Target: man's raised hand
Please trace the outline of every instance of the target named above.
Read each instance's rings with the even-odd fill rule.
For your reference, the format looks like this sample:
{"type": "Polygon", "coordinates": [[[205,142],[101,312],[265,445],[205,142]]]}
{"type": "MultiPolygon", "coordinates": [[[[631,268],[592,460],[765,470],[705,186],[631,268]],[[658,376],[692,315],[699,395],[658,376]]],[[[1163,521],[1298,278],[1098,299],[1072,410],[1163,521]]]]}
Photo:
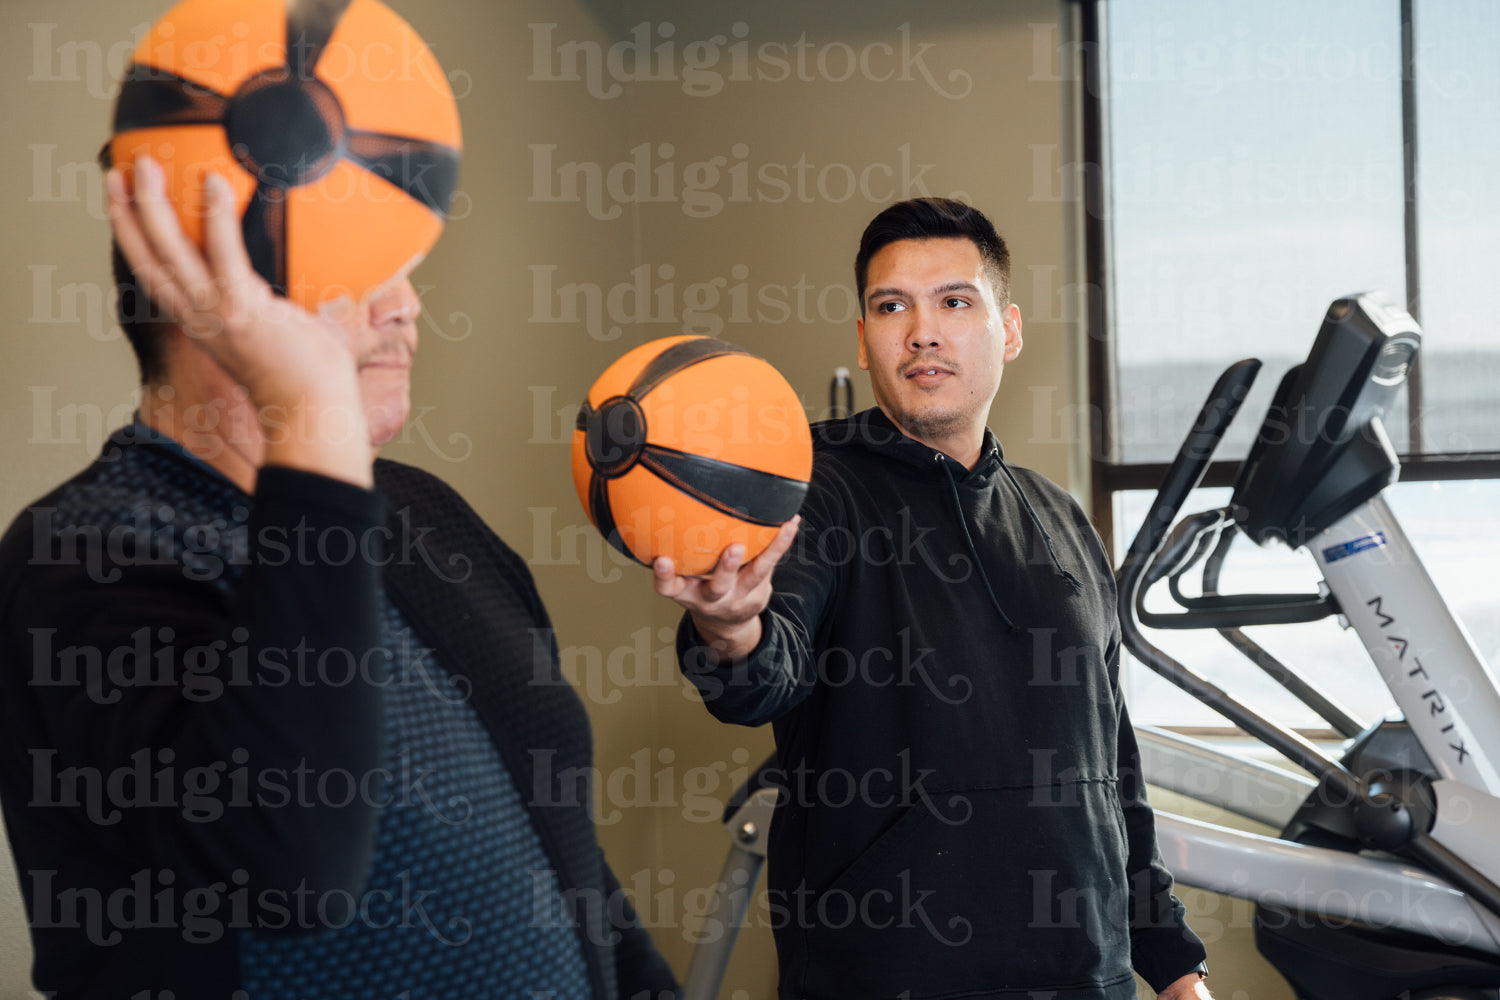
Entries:
{"type": "Polygon", "coordinates": [[[795,539],[801,519],[799,515],[782,525],[767,548],[752,561],[745,562],[745,547],[737,543],[726,548],[712,571],[701,578],[678,575],[670,558],[660,557],[652,564],[656,592],[673,600],[687,610],[699,635],[727,659],[742,659],[755,649],[761,638],[760,614],[768,605],[772,592],[772,573],[795,539]]]}
{"type": "Polygon", "coordinates": [[[132,186],[118,166],[106,176],[110,219],[116,241],[143,291],[194,346],[206,353],[247,395],[267,425],[280,429],[278,437],[267,441],[266,461],[306,468],[369,485],[372,454],[360,398],[354,342],[358,316],[351,302],[344,322],[315,315],[279,295],[254,271],[246,250],[229,183],[221,175],[209,174],[205,186],[204,251],[200,251],[183,231],[168,195],[161,166],[144,155],[134,163],[132,186]]]}

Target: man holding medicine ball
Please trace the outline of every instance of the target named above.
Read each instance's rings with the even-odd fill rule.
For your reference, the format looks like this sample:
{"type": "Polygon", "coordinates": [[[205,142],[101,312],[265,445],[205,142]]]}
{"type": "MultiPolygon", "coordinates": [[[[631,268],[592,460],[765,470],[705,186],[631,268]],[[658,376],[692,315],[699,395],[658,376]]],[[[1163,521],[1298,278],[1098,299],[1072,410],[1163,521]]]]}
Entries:
{"type": "Polygon", "coordinates": [[[0,543],[0,792],[34,943],[33,982],[50,997],[149,1000],[300,998],[570,998],[673,1000],[678,985],[634,915],[596,842],[587,793],[545,786],[531,772],[534,751],[553,750],[558,774],[590,770],[588,716],[559,671],[549,620],[525,565],[448,486],[424,472],[375,458],[406,421],[420,301],[405,273],[329,315],[316,315],[279,296],[251,266],[225,179],[208,177],[205,251],[184,237],[156,163],[145,157],[107,175],[122,323],[142,368],[142,400],[136,423],[113,434],[95,464],[22,513],[0,543]]]}
{"type": "Polygon", "coordinates": [[[773,724],[781,794],[768,846],[771,902],[783,998],[930,997],[1128,1000],[1136,995],[1132,969],[1169,1000],[1207,996],[1203,946],[1189,928],[1160,857],[1118,676],[1120,639],[1111,566],[1095,532],[1067,493],[1037,473],[1007,465],[986,420],[1005,365],[1021,352],[1021,318],[1008,294],[1009,252],[987,218],[956,200],[924,198],[889,206],[869,224],[856,257],[860,367],[869,371],[878,407],[814,426],[815,470],[802,511],[753,562],[732,545],[707,577],[679,577],[668,559],[654,565],[656,590],[686,608],[678,639],[680,663],[717,719],[744,725],[773,724]]]}

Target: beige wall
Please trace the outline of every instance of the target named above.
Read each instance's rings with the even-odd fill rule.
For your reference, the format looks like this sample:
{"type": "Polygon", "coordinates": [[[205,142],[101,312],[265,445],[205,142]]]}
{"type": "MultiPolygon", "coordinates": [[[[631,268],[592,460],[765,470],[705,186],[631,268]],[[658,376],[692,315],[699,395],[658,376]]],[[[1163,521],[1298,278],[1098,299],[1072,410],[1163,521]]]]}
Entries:
{"type": "MultiPolygon", "coordinates": [[[[827,411],[827,386],[836,365],[854,369],[857,406],[872,405],[868,380],[856,368],[852,263],[859,232],[881,206],[902,196],[960,194],[992,215],[1011,246],[1016,265],[1013,290],[1025,316],[1025,351],[1009,369],[991,420],[1012,458],[1067,480],[1068,444],[1034,429],[1030,385],[1067,387],[1069,370],[1068,338],[1057,307],[1034,311],[1036,276],[1061,275],[1064,250],[1063,203],[1033,198],[1032,145],[1056,149],[1061,141],[1062,89],[1032,62],[1032,43],[1038,32],[1055,47],[1057,9],[1054,3],[865,3],[850,17],[851,6],[777,3],[731,7],[664,1],[633,6],[629,23],[671,24],[678,39],[734,38],[735,21],[743,22],[753,52],[764,42],[795,44],[805,37],[809,82],[725,83],[718,94],[697,97],[678,84],[642,86],[631,144],[670,145],[679,165],[722,159],[725,171],[747,162],[750,201],[701,204],[659,203],[639,206],[641,263],[675,266],[679,282],[739,278],[751,286],[753,299],[787,297],[793,315],[782,320],[774,305],[760,310],[771,322],[727,323],[717,335],[750,346],[772,361],[803,394],[814,419],[827,411]],[[842,80],[850,52],[865,60],[872,73],[842,80]],[[902,71],[900,57],[921,53],[921,61],[902,71]],[[772,183],[784,177],[792,187],[789,193],[772,183]]],[[[757,761],[770,747],[765,734],[717,727],[694,700],[671,697],[663,705],[663,734],[674,734],[679,764],[707,765],[742,747],[757,761]]],[[[713,877],[724,837],[710,825],[678,820],[662,825],[664,852],[682,885],[701,885],[713,877]]],[[[743,939],[736,953],[736,980],[757,997],[770,995],[746,967],[751,957],[766,970],[774,964],[768,934],[743,939]]],[[[662,601],[654,614],[663,627],[676,622],[676,607],[662,601]]],[[[650,325],[647,337],[679,332],[670,325],[650,325]]]]}
{"type": "MultiPolygon", "coordinates": [[[[785,373],[817,418],[835,365],[855,366],[851,262],[859,230],[881,205],[901,195],[959,193],[992,214],[1013,247],[1026,348],[1009,372],[991,420],[1013,458],[1081,491],[1082,456],[1066,418],[1077,409],[1080,365],[1068,322],[1069,206],[1063,199],[1065,92],[1057,76],[1058,1],[829,4],[607,0],[395,0],[452,74],[467,134],[459,213],[418,277],[426,310],[413,425],[387,453],[449,479],[531,564],[557,627],[566,666],[591,710],[600,780],[601,839],[623,883],[640,887],[659,945],[681,972],[691,955],[689,911],[720,866],[727,841],[705,807],[770,750],[769,733],[718,726],[679,680],[669,654],[675,607],[654,597],[645,570],[621,563],[587,526],[568,475],[567,427],[592,378],[631,345],[681,331],[713,333],[762,353],[785,373]],[[644,29],[651,47],[672,43],[678,70],[671,81],[626,83],[561,79],[559,45],[600,53],[644,29]],[[643,144],[653,178],[670,173],[676,195],[659,200],[570,197],[558,169],[571,162],[621,178],[643,144]],[[668,283],[671,320],[640,322],[622,291],[598,323],[570,315],[557,290],[571,282],[607,293],[643,269],[653,298],[668,283]],[[686,62],[716,36],[721,47],[717,66],[684,75],[686,62]],[[777,57],[792,60],[787,81],[724,79],[740,72],[780,75],[777,57]],[[687,186],[706,187],[715,157],[721,173],[713,190],[684,195],[687,186]],[[809,80],[796,80],[799,51],[809,80]]],[[[155,0],[7,0],[0,39],[11,144],[5,163],[0,298],[7,322],[0,348],[0,521],[90,459],[103,433],[129,416],[134,368],[108,315],[106,238],[92,158],[108,127],[112,86],[132,40],[165,5],[155,0]]],[[[767,931],[752,928],[741,941],[725,996],[770,997],[775,967],[767,931]]],[[[0,1000],[25,994],[25,933],[13,894],[0,890],[0,1000]]],[[[1242,981],[1234,995],[1273,998],[1275,988],[1242,981]]],[[[867,380],[855,373],[858,404],[871,402],[867,380]]]]}

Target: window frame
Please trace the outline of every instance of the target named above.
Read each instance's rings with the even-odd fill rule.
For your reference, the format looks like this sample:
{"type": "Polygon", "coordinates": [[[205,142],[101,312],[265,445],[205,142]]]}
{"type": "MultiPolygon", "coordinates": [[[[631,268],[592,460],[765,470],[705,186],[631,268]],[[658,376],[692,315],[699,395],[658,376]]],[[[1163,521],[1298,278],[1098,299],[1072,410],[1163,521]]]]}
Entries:
{"type": "MultiPolygon", "coordinates": [[[[1114,397],[1114,333],[1111,321],[1114,311],[1110,257],[1112,246],[1109,175],[1109,102],[1107,66],[1107,0],[1071,0],[1077,8],[1078,65],[1083,245],[1083,324],[1087,349],[1089,489],[1093,521],[1109,551],[1115,551],[1114,494],[1128,490],[1157,490],[1165,475],[1169,463],[1117,461],[1118,417],[1114,397]]],[[[1418,179],[1419,153],[1416,107],[1415,42],[1417,27],[1413,0],[1400,0],[1402,77],[1402,106],[1406,309],[1421,324],[1418,179]]],[[[1423,370],[1419,360],[1408,377],[1410,439],[1418,449],[1400,454],[1402,482],[1418,482],[1500,478],[1500,450],[1457,454],[1422,450],[1423,370]]],[[[1208,466],[1202,486],[1231,486],[1239,467],[1239,460],[1215,460],[1208,466]]],[[[1133,538],[1133,526],[1119,526],[1128,531],[1133,538]]]]}

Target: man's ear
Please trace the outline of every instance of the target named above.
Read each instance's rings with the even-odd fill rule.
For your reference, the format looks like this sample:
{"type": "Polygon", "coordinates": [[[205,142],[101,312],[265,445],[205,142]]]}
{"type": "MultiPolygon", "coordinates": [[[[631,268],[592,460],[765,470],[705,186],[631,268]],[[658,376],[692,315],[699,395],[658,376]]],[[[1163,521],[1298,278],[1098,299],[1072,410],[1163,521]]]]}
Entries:
{"type": "Polygon", "coordinates": [[[868,371],[869,367],[864,330],[864,320],[862,317],[856,321],[858,336],[858,365],[861,370],[868,371]]]}
{"type": "Polygon", "coordinates": [[[1002,312],[1002,317],[1005,333],[1004,362],[1011,362],[1020,354],[1023,345],[1022,336],[1022,323],[1019,309],[1016,304],[1010,303],[1002,312]]]}

